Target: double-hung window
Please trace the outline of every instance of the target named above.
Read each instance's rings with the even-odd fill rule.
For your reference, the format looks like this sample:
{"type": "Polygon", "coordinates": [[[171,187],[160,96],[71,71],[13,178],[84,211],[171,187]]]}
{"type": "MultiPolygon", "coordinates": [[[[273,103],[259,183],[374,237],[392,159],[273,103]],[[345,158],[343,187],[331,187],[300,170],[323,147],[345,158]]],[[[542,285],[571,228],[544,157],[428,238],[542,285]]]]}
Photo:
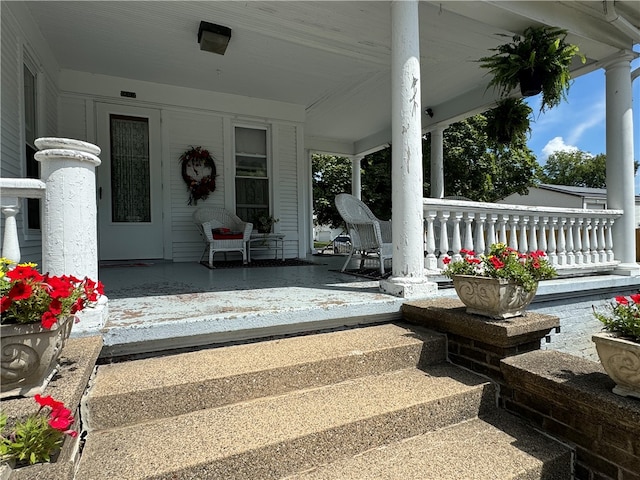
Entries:
{"type": "MultiPolygon", "coordinates": [[[[25,63],[23,67],[24,111],[24,132],[26,165],[25,172],[27,178],[40,178],[40,167],[34,156],[36,152],[35,141],[37,137],[38,112],[37,77],[36,70],[25,63]]],[[[27,210],[26,214],[27,222],[28,229],[40,229],[40,199],[27,199],[27,210]]]]}
{"type": "Polygon", "coordinates": [[[256,224],[257,217],[270,215],[270,195],[268,130],[264,128],[253,128],[236,126],[235,131],[235,176],[236,214],[244,220],[256,224]]]}

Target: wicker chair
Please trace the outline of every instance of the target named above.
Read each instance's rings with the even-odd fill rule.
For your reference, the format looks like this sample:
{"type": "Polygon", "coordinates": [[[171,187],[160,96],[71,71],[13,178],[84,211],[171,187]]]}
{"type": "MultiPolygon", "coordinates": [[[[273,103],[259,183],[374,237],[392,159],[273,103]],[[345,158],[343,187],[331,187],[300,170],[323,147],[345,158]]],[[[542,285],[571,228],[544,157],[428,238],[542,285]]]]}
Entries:
{"type": "Polygon", "coordinates": [[[225,260],[226,258],[226,252],[231,252],[236,251],[242,253],[243,263],[247,263],[247,242],[250,238],[251,233],[253,228],[253,224],[242,220],[237,216],[223,208],[207,207],[203,207],[196,210],[193,215],[193,219],[207,245],[204,250],[200,260],[204,257],[208,248],[209,254],[209,266],[213,268],[213,257],[216,252],[225,252],[225,260]],[[228,232],[223,232],[220,230],[228,230],[228,232]]]}
{"type": "Polygon", "coordinates": [[[344,193],[336,195],[335,200],[336,206],[347,227],[351,242],[351,249],[341,271],[345,270],[354,253],[358,252],[361,256],[360,268],[364,266],[364,261],[374,254],[379,263],[380,272],[383,276],[385,272],[385,261],[393,259],[391,221],[383,221],[377,218],[365,204],[354,196],[344,193]]]}

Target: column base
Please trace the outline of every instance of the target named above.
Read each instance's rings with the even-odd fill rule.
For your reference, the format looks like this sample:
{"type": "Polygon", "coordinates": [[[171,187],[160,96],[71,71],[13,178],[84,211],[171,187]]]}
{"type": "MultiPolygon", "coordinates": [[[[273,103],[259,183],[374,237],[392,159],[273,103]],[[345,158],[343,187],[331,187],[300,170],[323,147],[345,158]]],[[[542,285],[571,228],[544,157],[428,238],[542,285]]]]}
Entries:
{"type": "Polygon", "coordinates": [[[380,280],[379,287],[382,292],[403,298],[412,299],[429,298],[436,294],[438,289],[437,283],[428,281],[426,278],[391,277],[384,280],[380,280]]]}
{"type": "Polygon", "coordinates": [[[108,298],[104,295],[100,297],[96,306],[92,308],[88,308],[77,313],[77,317],[81,320],[73,326],[70,336],[75,338],[99,335],[101,334],[101,330],[104,328],[109,311],[108,306],[108,298]]]}
{"type": "Polygon", "coordinates": [[[617,275],[628,276],[636,277],[634,276],[640,276],[640,265],[633,263],[622,263],[617,265],[613,272],[613,273],[617,275]]]}

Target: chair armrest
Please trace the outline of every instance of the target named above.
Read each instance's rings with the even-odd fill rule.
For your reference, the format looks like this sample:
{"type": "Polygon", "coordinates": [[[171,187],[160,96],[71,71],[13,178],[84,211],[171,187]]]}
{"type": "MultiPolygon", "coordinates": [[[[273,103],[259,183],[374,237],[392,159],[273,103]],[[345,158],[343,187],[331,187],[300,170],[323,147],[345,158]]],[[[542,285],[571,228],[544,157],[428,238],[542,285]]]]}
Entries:
{"type": "Polygon", "coordinates": [[[250,237],[253,230],[253,224],[249,222],[245,222],[247,223],[244,223],[243,235],[243,239],[245,242],[251,239],[250,238],[250,237]]]}
{"type": "Polygon", "coordinates": [[[209,243],[213,242],[212,227],[211,223],[209,222],[205,222],[200,226],[198,226],[202,229],[202,233],[206,239],[209,243]]]}
{"type": "Polygon", "coordinates": [[[387,221],[379,221],[382,239],[383,243],[392,243],[392,224],[391,220],[387,221]]]}

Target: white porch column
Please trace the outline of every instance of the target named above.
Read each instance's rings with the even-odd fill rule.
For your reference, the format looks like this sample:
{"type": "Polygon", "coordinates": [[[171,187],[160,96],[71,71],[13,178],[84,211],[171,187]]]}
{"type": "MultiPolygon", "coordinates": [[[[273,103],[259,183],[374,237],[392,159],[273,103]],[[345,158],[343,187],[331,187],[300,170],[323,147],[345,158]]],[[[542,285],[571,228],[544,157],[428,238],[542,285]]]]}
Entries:
{"type": "Polygon", "coordinates": [[[444,186],[444,167],[443,134],[445,127],[438,126],[430,131],[431,138],[430,181],[431,186],[430,191],[430,198],[444,198],[445,191],[444,186]]]}
{"type": "Polygon", "coordinates": [[[614,248],[617,260],[622,261],[615,273],[631,275],[640,275],[640,269],[635,258],[635,211],[633,133],[631,79],[630,61],[635,57],[632,52],[625,52],[605,66],[606,84],[606,151],[607,161],[606,174],[608,207],[614,209],[624,209],[624,215],[616,221],[613,233],[614,248]]]}
{"type": "Polygon", "coordinates": [[[419,16],[417,0],[396,0],[391,2],[392,44],[391,74],[392,78],[392,222],[393,260],[392,277],[379,283],[382,291],[407,298],[425,297],[437,291],[437,284],[427,281],[424,275],[423,226],[423,185],[422,160],[421,105],[419,39],[419,16]]]}
{"type": "Polygon", "coordinates": [[[75,140],[55,138],[39,138],[35,143],[40,151],[35,154],[35,159],[41,163],[41,179],[47,184],[42,215],[42,270],[53,275],[73,275],[79,278],[88,277],[94,280],[98,280],[97,219],[95,167],[101,164],[99,157],[100,148],[92,144],[75,140]]]}
{"type": "Polygon", "coordinates": [[[352,159],[352,195],[361,200],[361,161],[365,156],[353,156],[352,159]]]}

